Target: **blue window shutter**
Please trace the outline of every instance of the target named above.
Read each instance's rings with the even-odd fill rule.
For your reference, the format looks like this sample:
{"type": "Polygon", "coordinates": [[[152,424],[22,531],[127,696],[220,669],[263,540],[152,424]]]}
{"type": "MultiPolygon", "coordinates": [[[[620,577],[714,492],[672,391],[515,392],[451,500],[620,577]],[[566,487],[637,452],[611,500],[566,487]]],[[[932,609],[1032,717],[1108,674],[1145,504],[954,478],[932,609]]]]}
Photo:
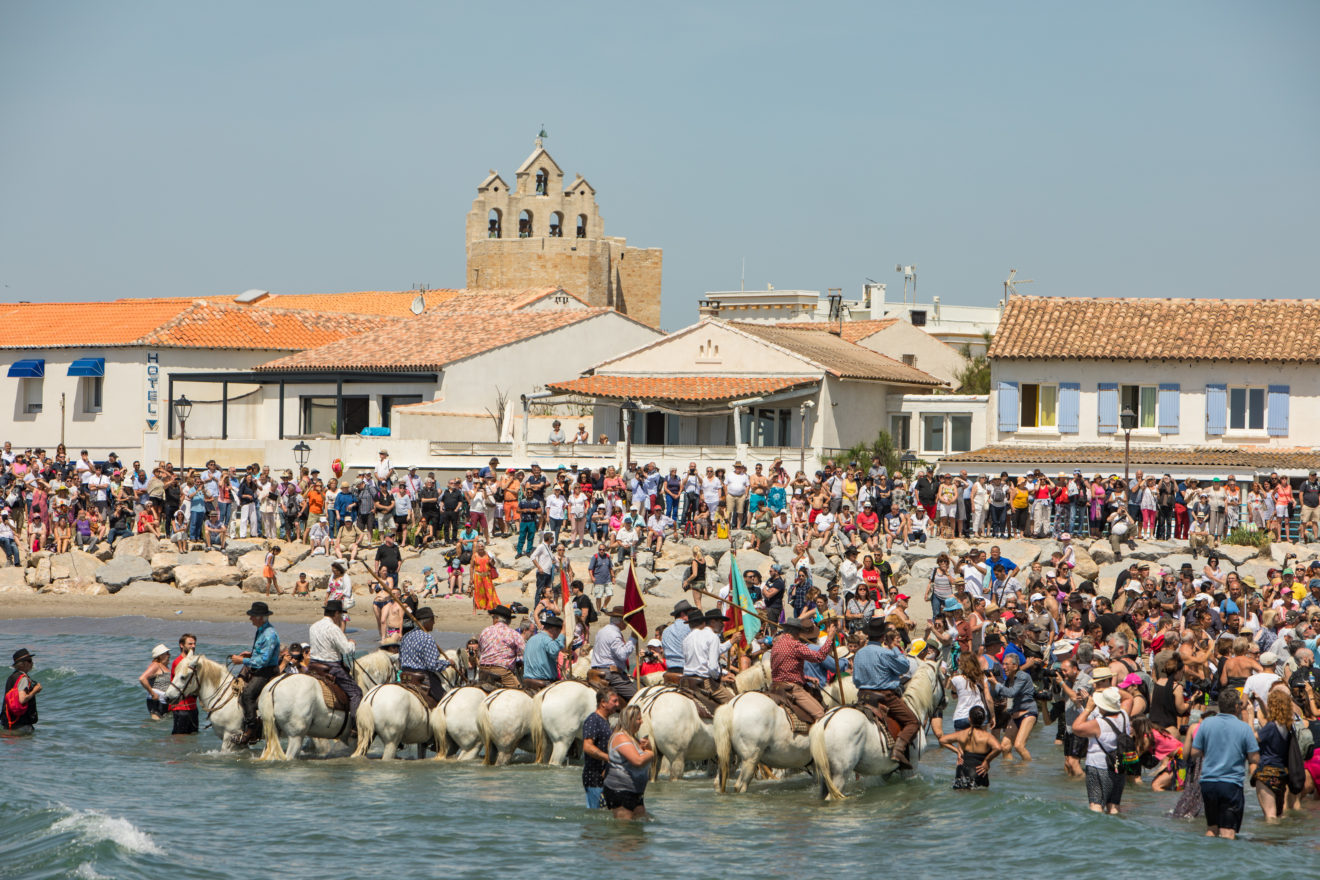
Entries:
{"type": "Polygon", "coordinates": [[[1287,436],[1289,432],[1289,405],[1290,387],[1286,385],[1270,385],[1268,389],[1267,408],[1267,428],[1269,436],[1287,436]]]}
{"type": "Polygon", "coordinates": [[[1205,395],[1206,419],[1206,435],[1211,436],[1221,436],[1226,432],[1227,418],[1227,384],[1207,384],[1205,395]]]}
{"type": "Polygon", "coordinates": [[[1019,383],[1000,380],[997,385],[998,431],[1003,432],[1017,432],[1019,425],[1019,383]]]}
{"type": "Polygon", "coordinates": [[[1119,422],[1118,388],[1116,383],[1098,383],[1098,434],[1117,434],[1119,422]]]}
{"type": "Polygon", "coordinates": [[[1176,383],[1160,383],[1158,389],[1158,429],[1161,434],[1175,434],[1179,432],[1180,385],[1176,383]]]}
{"type": "Polygon", "coordinates": [[[1061,433],[1074,434],[1079,433],[1079,407],[1080,383],[1059,383],[1058,412],[1058,428],[1061,433]]]}

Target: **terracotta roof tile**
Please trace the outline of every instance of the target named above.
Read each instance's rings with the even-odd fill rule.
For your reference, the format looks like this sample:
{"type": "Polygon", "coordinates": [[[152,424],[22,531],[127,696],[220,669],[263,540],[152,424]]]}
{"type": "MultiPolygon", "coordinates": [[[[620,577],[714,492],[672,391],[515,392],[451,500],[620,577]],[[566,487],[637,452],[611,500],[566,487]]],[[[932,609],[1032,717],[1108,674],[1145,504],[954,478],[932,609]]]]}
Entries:
{"type": "Polygon", "coordinates": [[[707,401],[734,400],[782,391],[799,386],[809,385],[819,381],[814,377],[774,377],[674,376],[656,377],[594,375],[567,381],[546,384],[549,390],[565,393],[574,393],[586,396],[621,399],[684,401],[707,401]]]}
{"type": "Polygon", "coordinates": [[[395,324],[404,319],[379,316],[350,315],[317,311],[248,307],[207,303],[200,303],[187,308],[172,320],[138,340],[140,344],[167,347],[234,349],[304,350],[395,324]]]}
{"type": "Polygon", "coordinates": [[[455,312],[439,310],[393,323],[364,337],[355,335],[312,349],[278,359],[255,368],[259,370],[331,370],[348,369],[393,372],[442,370],[447,364],[605,314],[619,314],[613,310],[600,308],[575,310],[455,312]]]}
{"type": "MultiPolygon", "coordinates": [[[[1274,449],[1267,447],[1178,447],[1138,445],[1132,448],[1130,458],[1131,468],[1158,467],[1176,467],[1182,470],[1198,467],[1257,469],[1308,469],[1320,465],[1320,451],[1309,449],[1274,449]]],[[[981,463],[1019,464],[1030,467],[1076,466],[1085,469],[1092,465],[1102,468],[1109,472],[1121,471],[1124,459],[1123,445],[1103,445],[1081,446],[1031,446],[997,445],[943,457],[940,465],[955,465],[981,463]]]]}
{"type": "Polygon", "coordinates": [[[163,324],[173,319],[192,304],[192,300],[155,300],[71,303],[25,303],[0,305],[0,348],[79,347],[99,347],[130,345],[163,324]]]}
{"type": "MultiPolygon", "coordinates": [[[[406,291],[365,291],[317,294],[273,294],[254,303],[250,308],[308,309],[331,312],[382,316],[411,317],[411,305],[419,291],[410,290],[406,291]]],[[[428,309],[447,301],[461,292],[453,289],[438,289],[425,291],[425,300],[428,309]]]]}
{"type": "Polygon", "coordinates": [[[797,354],[823,366],[829,373],[840,378],[867,379],[927,386],[941,386],[946,384],[930,374],[831,334],[807,329],[791,330],[782,327],[740,322],[730,322],[730,326],[797,354]]]}
{"type": "MultiPolygon", "coordinates": [[[[849,342],[856,343],[899,322],[899,318],[870,320],[848,321],[841,323],[841,338],[849,342]]],[[[829,331],[834,328],[835,324],[827,322],[812,322],[791,321],[787,322],[776,322],[773,326],[785,329],[823,331],[829,331]]]]}
{"type": "Polygon", "coordinates": [[[1207,360],[1320,363],[1315,327],[1320,326],[1320,300],[1269,300],[1077,298],[1026,296],[1010,297],[988,354],[991,359],[1038,359],[1071,358],[1115,360],[1207,360]]]}

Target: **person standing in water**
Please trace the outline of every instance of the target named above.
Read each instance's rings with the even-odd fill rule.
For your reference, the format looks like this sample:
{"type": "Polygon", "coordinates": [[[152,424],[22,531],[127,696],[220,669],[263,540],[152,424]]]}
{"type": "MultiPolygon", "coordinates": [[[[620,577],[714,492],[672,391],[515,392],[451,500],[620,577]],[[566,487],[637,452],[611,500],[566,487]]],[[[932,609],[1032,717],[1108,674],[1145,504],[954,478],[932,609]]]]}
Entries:
{"type": "Polygon", "coordinates": [[[25,728],[33,728],[38,720],[36,697],[42,690],[42,685],[32,680],[30,676],[34,663],[34,657],[28,649],[20,648],[14,652],[12,660],[14,671],[8,678],[5,685],[3,697],[3,705],[0,709],[0,723],[6,731],[20,731],[25,728]]]}

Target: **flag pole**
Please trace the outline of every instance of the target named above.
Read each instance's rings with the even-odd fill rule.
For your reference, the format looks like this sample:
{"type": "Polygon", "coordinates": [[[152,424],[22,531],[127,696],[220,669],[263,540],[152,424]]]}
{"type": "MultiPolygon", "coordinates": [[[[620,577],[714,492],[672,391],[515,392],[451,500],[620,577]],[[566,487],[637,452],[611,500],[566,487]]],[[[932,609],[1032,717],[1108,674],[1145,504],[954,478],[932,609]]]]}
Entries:
{"type": "Polygon", "coordinates": [[[842,671],[839,660],[837,640],[834,634],[829,635],[831,648],[831,652],[835,665],[835,680],[839,705],[846,706],[842,684],[842,671]]]}
{"type": "MultiPolygon", "coordinates": [[[[773,626],[777,628],[780,626],[779,622],[771,620],[753,611],[742,609],[742,613],[750,615],[769,625],[773,626]]],[[[696,587],[687,587],[688,590],[718,601],[725,601],[717,595],[696,587]]]]}

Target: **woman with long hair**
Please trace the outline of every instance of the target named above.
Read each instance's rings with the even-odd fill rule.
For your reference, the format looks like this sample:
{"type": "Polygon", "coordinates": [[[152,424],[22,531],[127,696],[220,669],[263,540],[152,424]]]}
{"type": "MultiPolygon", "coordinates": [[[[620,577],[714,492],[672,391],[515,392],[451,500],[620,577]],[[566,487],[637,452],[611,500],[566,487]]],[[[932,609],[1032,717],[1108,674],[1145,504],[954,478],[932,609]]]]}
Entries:
{"type": "Polygon", "coordinates": [[[952,751],[958,758],[953,786],[957,790],[967,790],[989,787],[989,765],[1002,751],[993,734],[985,729],[987,714],[984,708],[978,705],[970,708],[968,715],[969,725],[938,737],[940,745],[952,751]]]}
{"type": "Polygon", "coordinates": [[[1286,687],[1279,686],[1269,690],[1261,726],[1257,736],[1259,748],[1259,765],[1251,780],[1266,821],[1271,821],[1280,818],[1287,808],[1289,800],[1287,765],[1289,739],[1294,716],[1292,700],[1286,687]]]}

